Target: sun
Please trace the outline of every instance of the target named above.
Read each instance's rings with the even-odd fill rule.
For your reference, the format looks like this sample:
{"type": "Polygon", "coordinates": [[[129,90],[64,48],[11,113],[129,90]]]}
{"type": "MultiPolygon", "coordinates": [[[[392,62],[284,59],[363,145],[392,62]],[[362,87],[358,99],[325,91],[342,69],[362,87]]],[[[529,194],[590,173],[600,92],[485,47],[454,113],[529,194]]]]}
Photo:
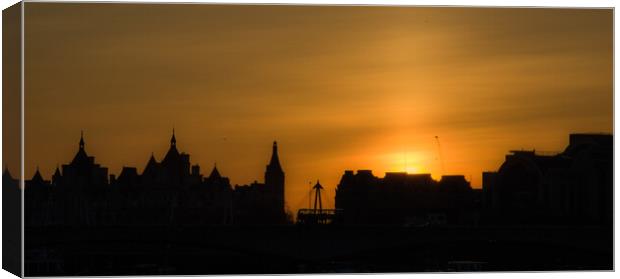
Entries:
{"type": "Polygon", "coordinates": [[[384,164],[384,169],[388,171],[395,172],[405,172],[409,174],[419,174],[428,172],[427,165],[425,164],[426,158],[425,154],[421,152],[415,151],[411,151],[407,152],[393,152],[385,154],[380,157],[384,164]]]}
{"type": "Polygon", "coordinates": [[[405,167],[405,171],[409,174],[416,174],[420,172],[420,168],[417,166],[413,166],[409,165],[405,167]]]}

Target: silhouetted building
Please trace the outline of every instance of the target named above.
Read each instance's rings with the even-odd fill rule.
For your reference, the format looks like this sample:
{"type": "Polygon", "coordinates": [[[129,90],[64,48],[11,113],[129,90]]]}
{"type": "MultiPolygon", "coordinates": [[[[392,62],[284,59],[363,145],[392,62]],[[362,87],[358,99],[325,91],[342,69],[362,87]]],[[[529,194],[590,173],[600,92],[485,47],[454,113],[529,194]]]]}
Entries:
{"type": "Polygon", "coordinates": [[[82,134],[79,143],[79,148],[76,154],[70,164],[64,165],[62,167],[62,175],[63,177],[62,182],[64,187],[72,188],[72,190],[79,191],[88,191],[96,188],[105,187],[108,183],[107,176],[108,170],[95,163],[94,157],[88,155],[85,150],[85,142],[82,134]]]}
{"type": "MultiPolygon", "coordinates": [[[[473,189],[463,175],[445,175],[436,181],[428,174],[410,174],[403,172],[389,172],[381,179],[368,170],[345,171],[336,189],[335,209],[323,209],[320,193],[324,187],[316,181],[315,207],[298,210],[298,226],[220,226],[280,224],[288,222],[283,208],[285,175],[279,160],[277,144],[273,144],[271,158],[265,170],[265,182],[231,187],[229,179],[214,165],[207,176],[202,176],[200,165],[191,165],[188,154],[180,152],[173,132],[168,151],[160,163],[152,153],[141,174],[136,167],[123,167],[118,175],[110,175],[86,153],[83,136],[76,155],[70,164],[57,167],[50,180],[45,180],[38,169],[30,180],[25,181],[24,271],[27,276],[91,274],[95,275],[241,273],[281,273],[339,271],[370,271],[491,270],[546,270],[613,269],[613,236],[611,228],[613,178],[612,135],[571,135],[569,147],[560,154],[544,155],[526,151],[511,152],[498,172],[483,172],[483,190],[473,189]],[[482,208],[484,213],[479,224],[479,215],[482,208]]],[[[19,207],[19,183],[6,169],[3,175],[3,202],[19,207]]],[[[21,222],[17,211],[3,215],[3,224],[21,222]]],[[[20,243],[4,243],[15,251],[21,251],[20,243]]],[[[4,228],[17,228],[12,233],[21,235],[20,225],[4,228]]]]}
{"type": "Polygon", "coordinates": [[[519,224],[570,224],[611,225],[613,209],[613,136],[601,134],[570,134],[568,147],[561,153],[550,155],[538,154],[534,151],[512,151],[497,172],[483,172],[484,205],[486,221],[490,223],[519,224]]]}
{"type": "Polygon", "coordinates": [[[410,174],[403,172],[387,172],[384,178],[375,177],[370,170],[360,170],[355,173],[350,170],[346,170],[336,190],[336,214],[340,215],[335,219],[348,224],[395,224],[417,226],[456,224],[462,225],[474,223],[474,206],[471,186],[463,176],[443,176],[439,182],[432,179],[431,174],[410,174]]]}
{"type": "MultiPolygon", "coordinates": [[[[123,167],[118,177],[110,174],[108,181],[108,170],[95,163],[95,159],[86,153],[83,135],[81,136],[78,150],[71,163],[62,166],[62,172],[57,167],[50,181],[44,180],[38,169],[31,180],[26,181],[26,226],[33,227],[66,225],[95,226],[120,225],[128,226],[195,225],[218,224],[281,224],[287,221],[284,212],[284,173],[279,161],[276,143],[274,141],[271,159],[266,169],[264,184],[255,183],[247,187],[232,188],[228,178],[221,175],[216,165],[206,179],[200,172],[200,166],[190,164],[189,155],[178,151],[176,137],[173,130],[169,149],[160,163],[152,153],[141,175],[135,167],[123,167]]],[[[5,172],[6,180],[11,175],[5,172]]]]}
{"type": "Polygon", "coordinates": [[[26,226],[40,226],[61,224],[66,225],[75,225],[80,224],[95,225],[101,222],[102,214],[108,211],[106,195],[108,190],[108,169],[96,164],[94,157],[87,155],[83,134],[81,136],[76,154],[70,163],[62,166],[62,172],[57,168],[50,182],[42,179],[38,170],[30,181],[26,181],[25,196],[25,214],[26,226]]]}
{"type": "Polygon", "coordinates": [[[284,208],[285,204],[285,195],[284,191],[285,175],[280,164],[278,152],[277,142],[273,141],[272,152],[270,163],[266,166],[265,177],[265,191],[264,191],[269,218],[270,223],[284,223],[286,219],[284,208]]]}
{"type": "Polygon", "coordinates": [[[285,175],[280,164],[277,146],[275,140],[272,149],[272,153],[270,161],[266,167],[265,176],[265,183],[263,184],[256,181],[248,185],[235,185],[235,198],[234,207],[236,223],[267,224],[283,224],[287,222],[287,219],[284,207],[284,183],[285,175]]]}
{"type": "MultiPolygon", "coordinates": [[[[376,177],[371,170],[345,171],[336,189],[334,216],[329,217],[334,223],[357,224],[394,224],[414,226],[441,225],[477,225],[481,213],[485,224],[527,225],[532,224],[569,224],[610,225],[612,220],[613,162],[613,139],[612,135],[586,134],[571,134],[569,145],[564,152],[551,155],[539,154],[533,151],[512,151],[497,172],[483,172],[483,190],[473,190],[463,175],[444,175],[438,182],[428,174],[410,174],[403,172],[387,172],[383,178],[376,177]]],[[[108,174],[108,169],[95,163],[95,158],[87,154],[82,134],[76,154],[70,163],[56,169],[50,180],[45,180],[38,169],[30,180],[25,181],[25,226],[30,227],[53,226],[99,226],[118,225],[131,226],[253,224],[283,224],[289,221],[285,212],[284,193],[285,174],[280,163],[277,142],[273,143],[271,157],[265,169],[264,183],[257,182],[231,187],[229,179],[223,176],[215,165],[207,177],[202,176],[199,165],[191,165],[189,155],[178,150],[176,137],[173,130],[168,151],[160,163],[152,153],[141,175],[135,167],[123,167],[118,176],[108,174]]],[[[6,186],[15,184],[6,170],[3,176],[6,186]]],[[[312,216],[309,210],[305,215],[312,216]]]]}
{"type": "MultiPolygon", "coordinates": [[[[2,262],[3,268],[7,270],[16,271],[21,270],[22,264],[22,247],[21,243],[22,237],[22,216],[20,212],[22,207],[22,203],[20,182],[19,178],[13,178],[7,166],[2,173],[2,204],[3,208],[2,215],[2,235],[3,233],[2,262]]],[[[23,273],[19,272],[17,275],[23,273]]]]}
{"type": "Polygon", "coordinates": [[[50,199],[51,187],[50,181],[44,180],[39,171],[38,166],[31,180],[26,180],[25,185],[26,189],[24,198],[26,201],[24,211],[32,214],[25,214],[25,223],[29,225],[37,223],[37,225],[44,225],[49,224],[51,219],[50,210],[47,211],[37,210],[42,207],[50,208],[52,200],[50,199]]]}

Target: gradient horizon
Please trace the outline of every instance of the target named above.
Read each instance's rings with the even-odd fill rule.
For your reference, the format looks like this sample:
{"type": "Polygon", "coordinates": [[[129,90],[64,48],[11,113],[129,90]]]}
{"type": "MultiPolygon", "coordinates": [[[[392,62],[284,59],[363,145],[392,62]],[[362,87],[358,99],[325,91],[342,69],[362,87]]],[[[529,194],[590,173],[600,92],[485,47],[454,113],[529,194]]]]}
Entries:
{"type": "Polygon", "coordinates": [[[568,143],[569,132],[613,132],[613,49],[613,10],[557,9],[457,8],[216,5],[74,4],[25,3],[25,176],[30,180],[37,166],[45,178],[49,178],[58,164],[67,164],[74,156],[83,129],[87,153],[116,176],[124,165],[136,167],[141,173],[152,151],[158,161],[163,158],[174,126],[179,151],[189,153],[192,164],[200,164],[202,173],[208,176],[215,162],[221,174],[230,178],[232,185],[262,181],[273,140],[278,141],[280,159],[286,176],[285,189],[287,206],[292,210],[307,206],[309,189],[319,178],[327,193],[325,207],[333,207],[334,189],[345,169],[370,169],[380,178],[388,171],[431,173],[436,180],[443,174],[463,174],[478,189],[483,171],[498,169],[508,150],[523,149],[561,152],[568,143]]]}

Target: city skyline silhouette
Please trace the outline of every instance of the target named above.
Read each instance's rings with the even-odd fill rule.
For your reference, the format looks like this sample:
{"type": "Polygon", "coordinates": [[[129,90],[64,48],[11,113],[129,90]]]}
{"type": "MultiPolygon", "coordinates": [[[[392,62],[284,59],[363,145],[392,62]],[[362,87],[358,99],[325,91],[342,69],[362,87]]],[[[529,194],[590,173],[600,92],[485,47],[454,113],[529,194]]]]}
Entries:
{"type": "MultiPolygon", "coordinates": [[[[175,185],[180,182],[163,181],[157,182],[162,167],[181,160],[182,164],[175,168],[180,168],[182,178],[192,176],[195,182],[182,181],[179,185],[190,183],[198,185],[204,183],[210,184],[214,183],[221,186],[226,185],[232,191],[245,191],[252,188],[257,189],[263,187],[258,184],[259,178],[246,183],[231,183],[230,177],[226,173],[222,174],[216,163],[211,167],[203,168],[191,160],[191,154],[186,152],[182,147],[177,146],[177,136],[173,127],[169,144],[169,150],[158,159],[153,152],[143,167],[131,166],[124,165],[121,171],[117,173],[110,171],[108,167],[99,163],[93,153],[88,154],[83,131],[80,131],[80,137],[78,143],[78,150],[68,165],[58,163],[53,174],[48,177],[42,175],[38,165],[32,178],[26,178],[26,186],[30,183],[37,185],[36,190],[41,187],[50,189],[44,191],[57,191],[67,186],[60,186],[59,178],[66,175],[74,175],[70,168],[83,169],[75,164],[93,164],[91,168],[99,169],[105,173],[98,174],[96,180],[100,180],[95,185],[101,184],[110,187],[123,189],[137,183],[146,187],[137,191],[145,193],[149,192],[151,184],[175,185]],[[214,179],[218,181],[224,179],[220,182],[213,182],[214,179]],[[174,159],[175,155],[180,159],[174,159]],[[43,186],[50,183],[51,185],[43,186]]],[[[316,209],[339,210],[337,203],[337,187],[334,187],[336,196],[324,190],[318,179],[300,202],[293,204],[284,196],[285,190],[295,187],[286,184],[284,178],[281,178],[282,189],[279,191],[283,200],[278,203],[277,208],[281,208],[291,221],[295,221],[297,211],[313,209],[316,215],[316,209]],[[314,208],[310,203],[314,198],[314,208]],[[304,206],[307,198],[308,205],[304,206]],[[336,200],[332,200],[335,196],[336,200]]],[[[385,172],[385,179],[393,180],[395,176],[400,181],[404,176],[418,180],[417,184],[426,179],[438,184],[434,186],[423,186],[438,189],[447,187],[442,185],[456,189],[465,187],[466,191],[456,190],[455,195],[472,195],[465,192],[478,191],[489,191],[480,187],[472,187],[471,181],[466,179],[466,175],[458,174],[442,175],[439,179],[432,177],[431,173],[413,172],[404,171],[385,172]]],[[[592,133],[590,134],[571,134],[569,138],[571,144],[562,152],[542,152],[534,150],[513,150],[506,156],[506,160],[516,154],[530,154],[535,156],[550,157],[574,156],[569,153],[571,149],[576,149],[579,144],[589,144],[596,142],[602,152],[606,152],[612,135],[603,133],[592,133]],[[576,139],[583,136],[583,140],[576,139]]],[[[280,153],[278,149],[277,141],[273,141],[270,158],[266,168],[267,172],[285,173],[280,161],[280,153]]],[[[372,175],[373,169],[357,169],[358,175],[372,175]]],[[[497,171],[483,171],[482,176],[495,172],[501,171],[509,161],[507,161],[498,167],[497,171]]],[[[11,180],[14,176],[7,167],[3,172],[11,180]]],[[[345,176],[353,174],[353,170],[349,168],[344,170],[345,176]]],[[[367,193],[369,199],[376,199],[376,195],[367,193]]],[[[265,183],[269,185],[269,178],[265,177],[265,183]]],[[[85,188],[93,182],[89,179],[85,188]]],[[[343,183],[344,175],[337,186],[343,183]]]]}
{"type": "Polygon", "coordinates": [[[287,200],[300,204],[316,179],[320,179],[330,194],[342,175],[334,170],[371,169],[378,173],[397,171],[432,174],[436,180],[443,174],[463,174],[476,189],[482,186],[482,171],[497,169],[506,150],[518,149],[560,152],[567,144],[566,134],[584,132],[612,133],[612,12],[605,10],[359,7],[181,5],[177,6],[118,4],[99,5],[27,3],[28,23],[25,35],[25,89],[25,178],[32,177],[37,165],[44,176],[49,177],[57,165],[73,155],[73,142],[81,129],[87,134],[90,151],[115,174],[125,165],[142,168],[153,151],[158,160],[166,150],[170,129],[175,128],[185,151],[194,155],[191,160],[204,168],[217,163],[233,184],[246,184],[261,176],[265,154],[263,144],[277,139],[285,147],[289,188],[287,200]]]}
{"type": "MultiPolygon", "coordinates": [[[[200,4],[64,3],[26,2],[6,10],[5,28],[3,93],[3,204],[22,209],[22,219],[5,209],[5,233],[24,238],[22,258],[9,264],[16,271],[23,259],[25,275],[110,275],[283,274],[287,273],[560,270],[613,270],[613,148],[614,127],[613,9],[360,6],[226,5],[200,4]]],[[[15,254],[22,248],[5,241],[15,254]]]]}
{"type": "MultiPolygon", "coordinates": [[[[219,164],[214,159],[212,165],[204,165],[194,161],[196,154],[183,147],[183,143],[189,139],[181,136],[180,146],[181,150],[186,153],[192,155],[192,164],[199,165],[202,169],[204,175],[208,175],[212,168],[217,166],[218,171],[231,180],[231,186],[240,185],[246,185],[257,181],[262,175],[260,169],[264,169],[264,164],[259,164],[259,172],[253,169],[236,173],[227,173],[226,160],[221,160],[219,164]],[[239,177],[249,177],[249,179],[239,179],[239,177]],[[255,176],[250,177],[250,173],[255,176]]],[[[473,189],[482,189],[481,183],[477,185],[472,183],[472,177],[480,175],[485,171],[495,171],[501,165],[498,163],[495,168],[483,169],[474,174],[454,173],[439,174],[422,171],[415,169],[403,167],[399,169],[385,169],[369,167],[377,163],[370,162],[368,165],[357,165],[360,167],[346,167],[342,169],[331,171],[332,177],[336,177],[335,181],[337,181],[344,170],[355,169],[370,169],[379,174],[383,173],[398,172],[413,174],[430,174],[434,179],[439,180],[442,175],[463,175],[473,189]]],[[[295,181],[288,181],[286,196],[286,209],[293,213],[302,208],[306,208],[307,201],[312,198],[308,192],[314,184],[311,177],[306,184],[295,181]],[[293,196],[291,192],[295,193],[293,196]]],[[[150,157],[158,161],[163,159],[166,153],[163,151],[159,152],[151,151],[146,158],[141,159],[144,163],[136,165],[130,165],[119,161],[112,165],[122,166],[116,171],[100,161],[100,155],[95,153],[90,144],[88,145],[89,153],[97,157],[100,164],[109,169],[109,174],[118,177],[124,167],[134,167],[140,174],[144,171],[150,157]]],[[[35,170],[25,174],[25,179],[29,180],[38,172],[44,179],[51,179],[55,171],[64,162],[59,160],[52,169],[42,168],[38,163],[30,163],[35,166],[35,170]]],[[[535,148],[527,149],[520,148],[520,150],[530,150],[538,153],[551,154],[559,154],[562,149],[558,147],[557,151],[542,150],[535,148]]],[[[329,184],[325,183],[328,193],[333,196],[337,183],[329,184]]],[[[80,140],[84,140],[89,137],[81,129],[80,134],[80,140]]],[[[11,174],[15,177],[14,172],[12,172],[10,166],[5,166],[3,171],[8,169],[11,174]]],[[[318,177],[313,179],[323,179],[329,182],[335,180],[318,177]]],[[[67,162],[74,155],[68,155],[64,161],[67,162]]],[[[303,176],[312,177],[312,173],[304,173],[303,176]]],[[[333,201],[327,201],[329,206],[334,207],[333,201]]],[[[264,157],[267,158],[268,154],[263,149],[264,157]]],[[[498,160],[501,162],[503,156],[497,156],[498,160]]],[[[519,148],[510,148],[510,150],[519,150],[519,148]]],[[[288,154],[284,153],[284,158],[288,158],[288,154]]],[[[287,161],[287,165],[296,163],[287,161]]],[[[173,135],[177,135],[172,127],[173,135]]],[[[124,155],[129,155],[132,153],[127,153],[124,155]]]]}
{"type": "MultiPolygon", "coordinates": [[[[274,140],[263,179],[246,185],[234,185],[214,165],[208,177],[178,145],[174,130],[169,141],[169,148],[161,162],[151,155],[143,171],[139,172],[135,167],[124,167],[119,175],[111,174],[87,150],[87,143],[81,134],[73,160],[55,170],[54,175],[47,181],[38,171],[24,183],[24,227],[26,238],[26,275],[67,275],[83,273],[105,275],[138,274],[179,274],[294,273],[353,270],[394,271],[394,264],[404,271],[459,270],[470,271],[503,270],[609,269],[611,232],[613,221],[613,134],[570,134],[568,146],[560,153],[552,154],[523,150],[510,151],[497,171],[484,172],[483,189],[473,189],[463,175],[443,175],[439,181],[426,174],[411,174],[404,172],[387,172],[382,178],[369,170],[345,170],[336,188],[332,208],[319,180],[313,185],[314,204],[292,213],[285,204],[286,180],[286,162],[281,162],[278,144],[274,140]],[[294,249],[284,247],[308,246],[309,236],[316,232],[321,236],[316,239],[335,242],[314,244],[314,251],[300,254],[294,249]],[[238,234],[250,230],[260,235],[266,246],[240,242],[238,234]],[[213,259],[213,249],[239,253],[248,258],[232,262],[219,254],[213,259]],[[384,258],[375,258],[369,266],[364,261],[365,255],[374,249],[387,253],[384,258]],[[149,234],[148,240],[129,250],[123,243],[137,241],[136,235],[149,234]],[[513,263],[531,253],[532,249],[543,249],[524,266],[513,263]],[[461,257],[477,260],[455,261],[449,257],[471,245],[461,257]],[[252,254],[259,253],[271,264],[257,264],[252,254]],[[166,246],[164,256],[143,254],[166,246]],[[329,260],[343,252],[353,254],[339,261],[329,260]],[[372,245],[351,232],[376,239],[372,245]],[[83,246],[94,252],[99,256],[83,256],[83,246]],[[416,262],[412,264],[405,256],[415,250],[416,262]],[[198,258],[219,264],[201,267],[198,258]],[[273,264],[280,257],[288,258],[286,265],[273,264]],[[142,269],[140,263],[145,260],[155,265],[142,269]],[[186,245],[202,247],[191,253],[186,245]],[[554,258],[553,262],[544,261],[546,257],[554,258]],[[481,249],[473,253],[472,246],[481,249]],[[110,261],[118,268],[110,268],[110,261]]],[[[17,197],[18,181],[6,169],[3,174],[4,196],[17,197]]],[[[246,233],[245,241],[256,235],[246,233]]],[[[4,200],[13,204],[21,199],[4,200]]]]}

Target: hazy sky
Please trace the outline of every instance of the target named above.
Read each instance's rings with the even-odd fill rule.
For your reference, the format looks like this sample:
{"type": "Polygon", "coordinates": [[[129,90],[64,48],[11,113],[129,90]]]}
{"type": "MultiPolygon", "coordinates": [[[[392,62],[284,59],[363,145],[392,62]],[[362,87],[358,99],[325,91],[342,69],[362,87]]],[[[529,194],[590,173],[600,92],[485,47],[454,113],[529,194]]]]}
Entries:
{"type": "Polygon", "coordinates": [[[159,161],[168,149],[172,127],[176,129],[179,150],[189,153],[192,164],[199,164],[207,175],[214,164],[237,185],[262,179],[274,139],[280,143],[280,159],[286,174],[287,205],[293,210],[306,205],[309,181],[319,179],[328,191],[328,206],[333,206],[334,188],[345,169],[371,169],[382,178],[385,171],[431,172],[436,179],[442,174],[465,174],[475,187],[481,187],[481,171],[498,169],[509,149],[564,150],[571,132],[612,132],[613,96],[612,89],[612,10],[542,9],[358,7],[77,4],[25,3],[25,91],[26,177],[31,177],[38,164],[44,177],[50,177],[56,165],[69,162],[77,150],[80,130],[84,130],[87,152],[116,175],[123,166],[136,166],[141,173],[152,151],[159,161]]]}

